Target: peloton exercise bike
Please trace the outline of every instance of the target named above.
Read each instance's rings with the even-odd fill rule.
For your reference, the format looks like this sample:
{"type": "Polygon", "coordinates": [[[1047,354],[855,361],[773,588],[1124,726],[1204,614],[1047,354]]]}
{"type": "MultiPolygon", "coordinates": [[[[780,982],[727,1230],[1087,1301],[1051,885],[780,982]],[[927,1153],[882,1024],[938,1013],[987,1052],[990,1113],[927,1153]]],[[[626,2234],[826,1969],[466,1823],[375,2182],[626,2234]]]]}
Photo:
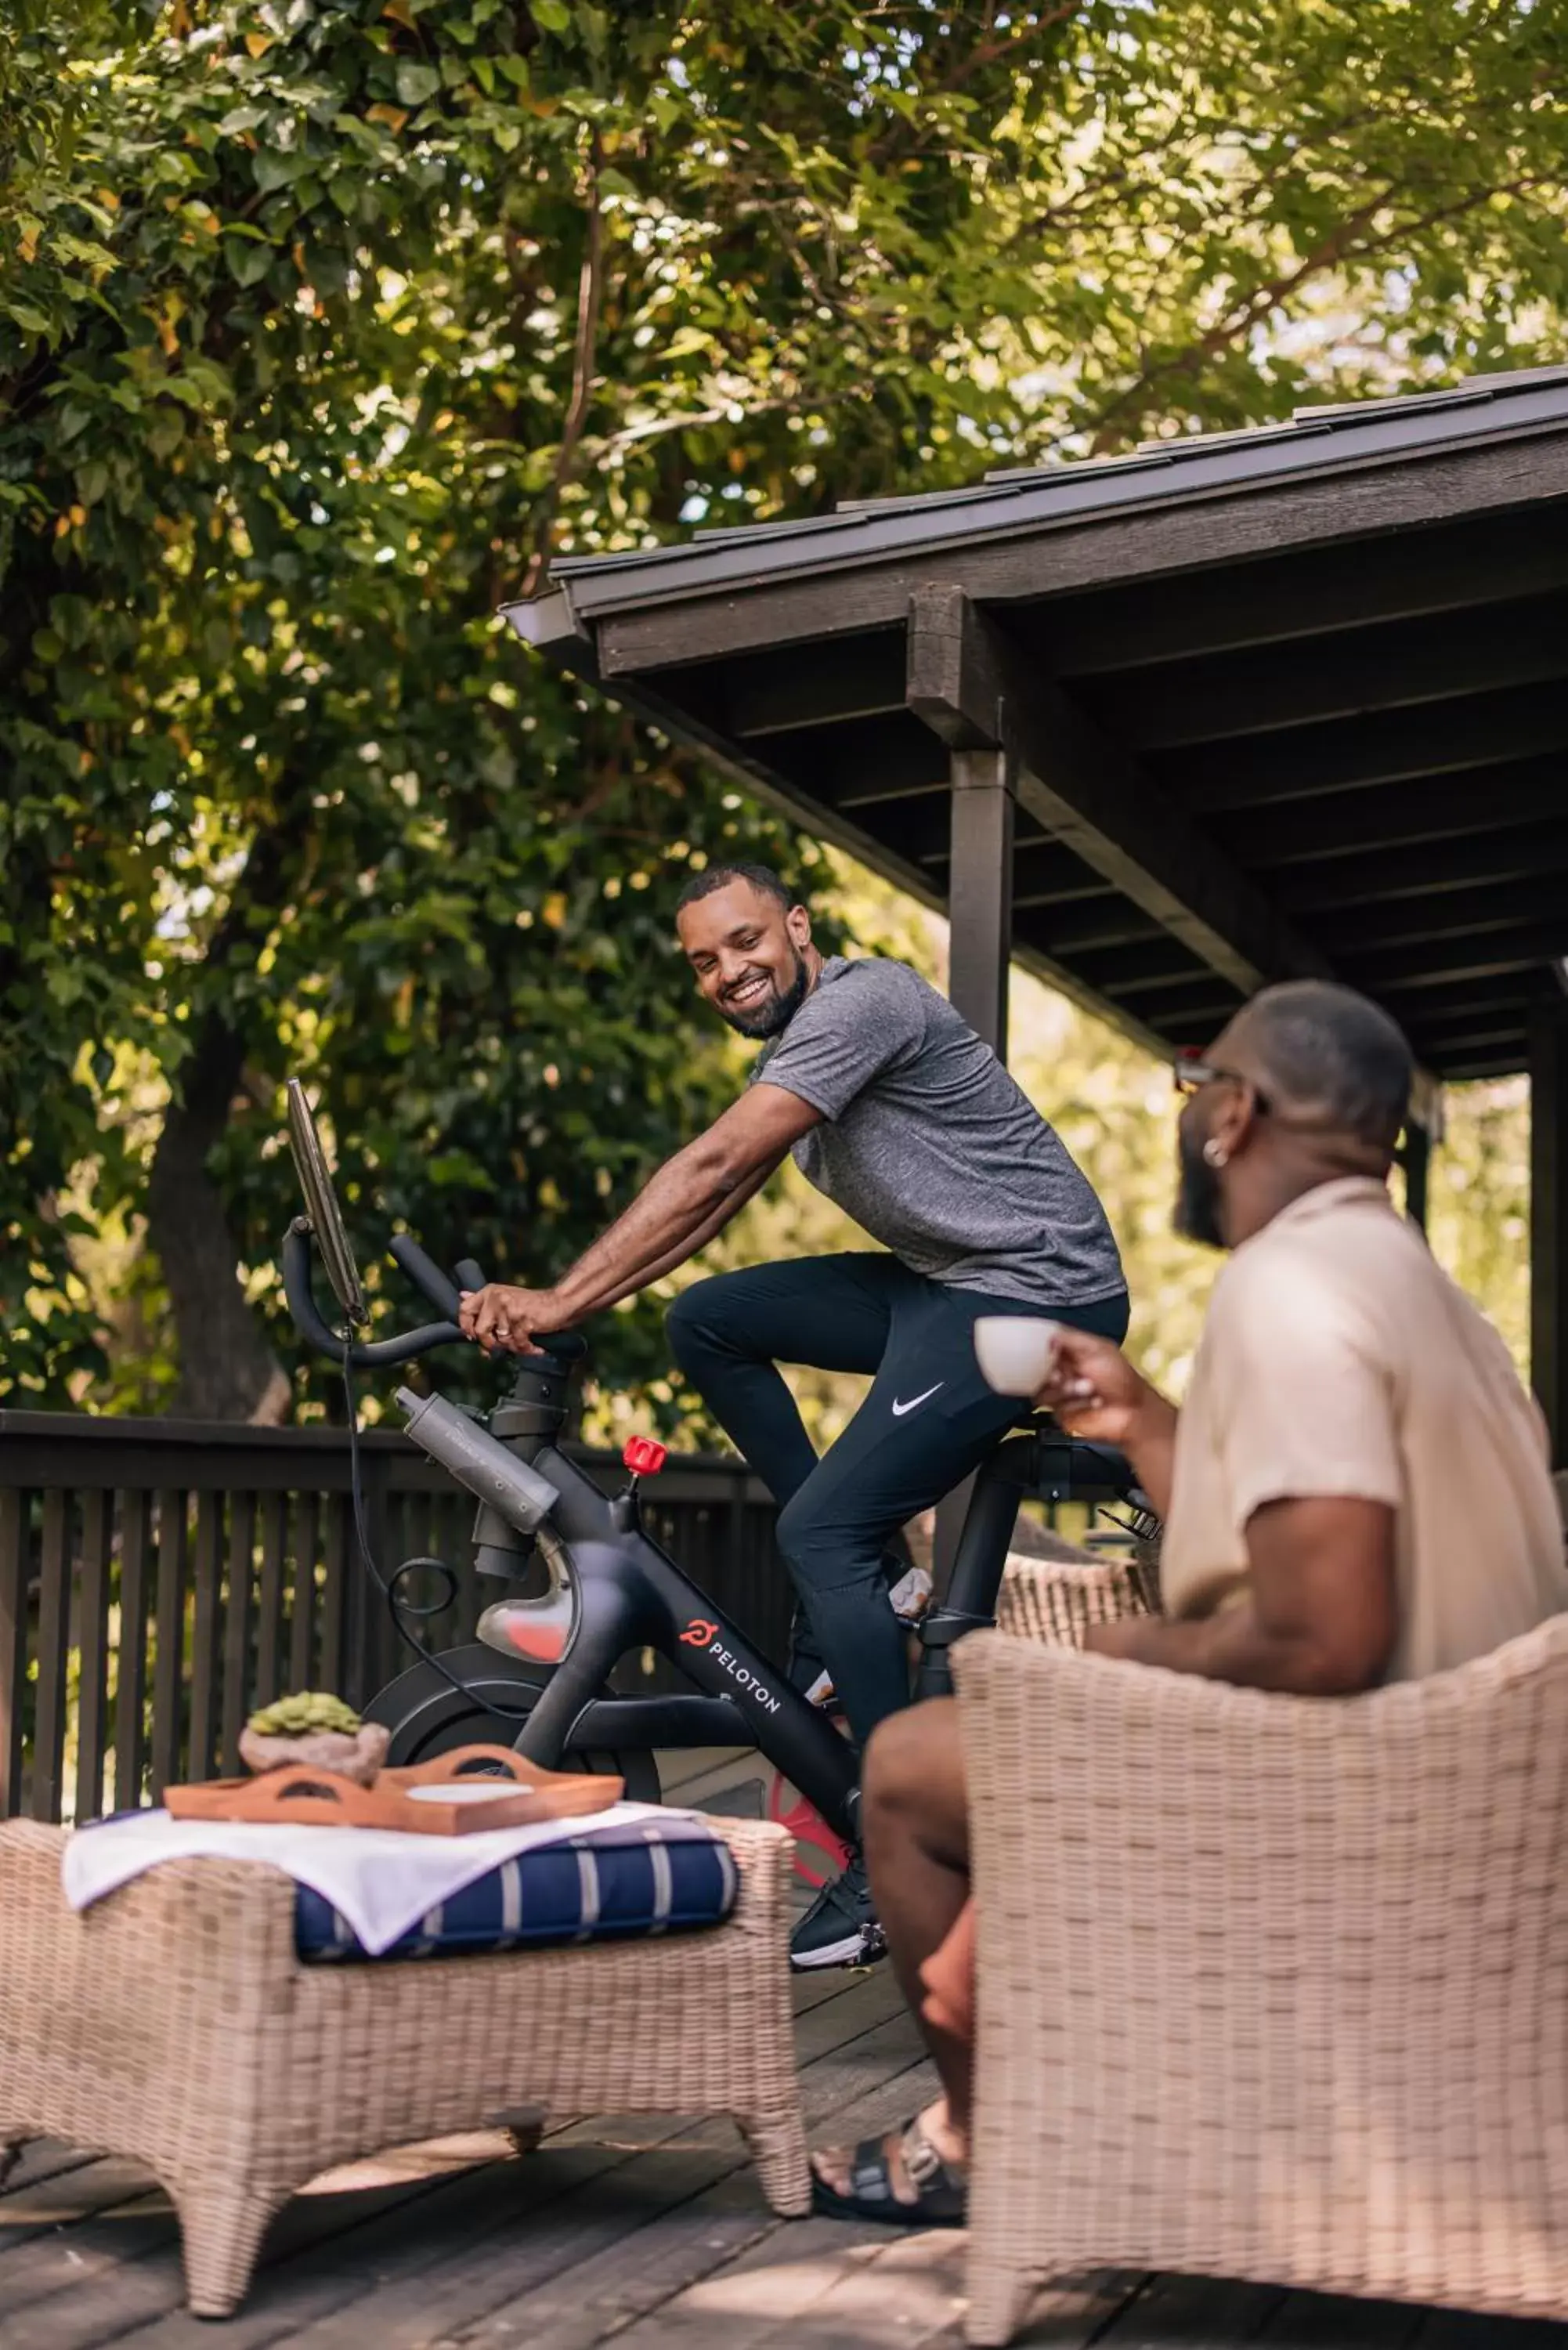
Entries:
{"type": "MultiPolygon", "coordinates": [[[[476,1498],[472,1569],[514,1587],[482,1617],[476,1643],[429,1654],[406,1619],[432,1612],[402,1600],[401,1579],[440,1562],[414,1560],[384,1576],[366,1545],[356,1457],[354,1501],[363,1561],[385,1595],[400,1636],[422,1659],[382,1690],[365,1712],[391,1731],[389,1762],[409,1764],[470,1742],[506,1743],[543,1768],[600,1768],[624,1777],[628,1798],[659,1800],[656,1749],[755,1748],[799,1792],[840,1841],[857,1841],[857,1757],[845,1737],[685,1575],[643,1527],[639,1480],[663,1465],[663,1447],[634,1438],[622,1454],[630,1482],[610,1496],[558,1449],[570,1377],[587,1351],[580,1334],[566,1331],[540,1337],[541,1353],[506,1359],[507,1393],[485,1417],[402,1387],[395,1396],[411,1440],[476,1498]],[[649,1648],[675,1664],[694,1687],[691,1695],[613,1696],[608,1678],[623,1657],[649,1648]]],[[[302,1338],[345,1372],[385,1369],[468,1341],[458,1326],[459,1287],[477,1289],[485,1277],[472,1260],[459,1261],[451,1279],[409,1235],[390,1241],[391,1257],[441,1318],[382,1341],[361,1340],[369,1315],[353,1253],[302,1086],[288,1082],[289,1136],[307,1212],[291,1224],[281,1249],[286,1301],[302,1338]],[[313,1237],[343,1318],[336,1329],[322,1315],[311,1287],[313,1237]]],[[[1109,1448],[1067,1439],[1048,1421],[1026,1419],[979,1471],[947,1589],[920,1624],[917,1694],[929,1697],[950,1690],[950,1648],[971,1630],[991,1625],[1020,1502],[1030,1496],[1145,1508],[1126,1459],[1109,1448]]]]}

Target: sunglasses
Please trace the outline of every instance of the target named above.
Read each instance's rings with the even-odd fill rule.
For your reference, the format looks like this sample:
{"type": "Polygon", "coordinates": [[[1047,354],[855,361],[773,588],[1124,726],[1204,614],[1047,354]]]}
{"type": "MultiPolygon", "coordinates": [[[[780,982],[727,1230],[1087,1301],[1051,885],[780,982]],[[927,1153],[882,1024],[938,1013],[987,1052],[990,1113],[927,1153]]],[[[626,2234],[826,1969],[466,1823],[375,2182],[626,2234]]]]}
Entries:
{"type": "Polygon", "coordinates": [[[1248,1087],[1251,1090],[1255,1106],[1260,1113],[1266,1113],[1270,1106],[1267,1096],[1256,1087],[1252,1080],[1241,1073],[1207,1061],[1196,1054],[1188,1052],[1179,1058],[1173,1071],[1175,1091],[1184,1098],[1189,1098],[1212,1083],[1224,1082],[1248,1087]]]}

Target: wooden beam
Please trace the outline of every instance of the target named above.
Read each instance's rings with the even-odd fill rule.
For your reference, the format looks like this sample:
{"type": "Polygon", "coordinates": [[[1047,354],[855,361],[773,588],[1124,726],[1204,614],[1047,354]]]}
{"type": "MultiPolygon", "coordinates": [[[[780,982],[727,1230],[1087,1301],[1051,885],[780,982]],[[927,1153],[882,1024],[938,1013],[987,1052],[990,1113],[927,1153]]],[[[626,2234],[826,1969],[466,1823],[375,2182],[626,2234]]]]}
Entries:
{"type": "Polygon", "coordinates": [[[1407,1007],[1414,1014],[1405,1025],[1434,1047],[1452,1052],[1461,1046],[1491,1044],[1524,1033],[1532,1017],[1529,1002],[1470,1003],[1431,1012],[1426,1008],[1427,997],[1417,994],[1407,1007]]]}
{"type": "MultiPolygon", "coordinates": [[[[1069,903],[1050,899],[1052,910],[1043,924],[1059,954],[1075,956],[1107,948],[1153,944],[1162,934],[1161,928],[1117,891],[1108,891],[1097,897],[1069,903]]],[[[1037,903],[1033,898],[1025,901],[1014,896],[1014,910],[1034,910],[1037,903]]]]}
{"type": "MultiPolygon", "coordinates": [[[[1152,997],[1168,1000],[1185,988],[1196,995],[1206,988],[1214,974],[1185,956],[1170,934],[1162,931],[1152,943],[1116,949],[1090,950],[1075,958],[1075,967],[1082,972],[1089,984],[1111,1001],[1120,1003],[1152,997]]],[[[1256,990],[1238,986],[1238,993],[1245,997],[1256,990]]],[[[1150,1007],[1146,1003],[1142,1009],[1150,1016],[1150,1007]]]]}
{"type": "Polygon", "coordinates": [[[1047,839],[1015,840],[1014,870],[1014,905],[1015,910],[1114,898],[1116,894],[1105,880],[1072,852],[1047,839]]]}
{"type": "Polygon", "coordinates": [[[1460,1068],[1482,1058],[1510,1057],[1515,1069],[1522,1069],[1525,1064],[1528,1015],[1522,1009],[1511,1026],[1498,1023],[1500,1034],[1490,1037],[1462,1038],[1434,1047],[1431,1065],[1438,1070],[1444,1083],[1460,1068]]]}
{"type": "Polygon", "coordinates": [[[1066,512],[1007,537],[975,538],[866,561],[861,536],[846,532],[839,550],[826,546],[817,567],[771,585],[765,574],[619,611],[610,608],[592,621],[605,680],[794,641],[807,642],[900,623],[917,589],[934,583],[961,588],[978,602],[1026,601],[1137,577],[1165,580],[1297,547],[1341,546],[1568,496],[1568,433],[1557,431],[1414,458],[1408,453],[1316,478],[1233,483],[1207,496],[1172,496],[1170,474],[1153,470],[1139,502],[1108,511],[1066,512]]]}
{"type": "MultiPolygon", "coordinates": [[[[1293,912],[1313,914],[1369,905],[1392,906],[1397,901],[1431,893],[1467,892],[1476,886],[1568,870],[1568,815],[1552,822],[1407,845],[1395,843],[1397,854],[1380,851],[1325,858],[1311,865],[1282,868],[1271,884],[1280,902],[1293,912]]],[[[1561,788],[1568,803],[1567,775],[1561,788]]]]}
{"type": "Polygon", "coordinates": [[[1494,1080],[1519,1076],[1525,1071],[1527,1060],[1526,1042],[1522,1037],[1515,1051],[1484,1055],[1473,1061],[1466,1058],[1447,1066],[1444,1072],[1445,1080],[1451,1084],[1494,1080]]]}
{"type": "Polygon", "coordinates": [[[1163,750],[1238,738],[1380,711],[1399,710],[1563,678],[1568,671],[1568,599],[1559,595],[1330,636],[1303,646],[1267,647],[1137,673],[1136,687],[1107,678],[1085,688],[1084,699],[1092,710],[1103,697],[1116,712],[1118,733],[1137,750],[1163,750]]]}
{"type": "MultiPolygon", "coordinates": [[[[662,734],[698,745],[720,772],[819,837],[839,847],[934,911],[945,910],[945,893],[925,864],[880,823],[876,834],[797,785],[788,782],[761,757],[743,753],[705,722],[665,702],[654,684],[642,679],[618,681],[613,698],[662,734]]],[[[1112,1003],[1052,955],[1048,941],[1026,932],[1014,940],[1014,958],[1033,975],[1096,1017],[1104,1020],[1156,1058],[1168,1056],[1168,1043],[1131,1008],[1112,1003]]],[[[939,859],[944,870],[950,849],[944,803],[916,800],[907,813],[918,823],[926,822],[926,812],[934,805],[944,834],[939,859]]],[[[1021,825],[1015,836],[1021,844],[1025,837],[1021,825]]]]}
{"type": "MultiPolygon", "coordinates": [[[[939,891],[943,888],[950,859],[951,843],[948,800],[951,768],[940,795],[927,794],[879,808],[874,818],[878,837],[886,838],[906,859],[919,864],[926,875],[928,886],[939,891]]],[[[1057,856],[1067,857],[1031,817],[1021,816],[1015,826],[1014,844],[1015,857],[1054,851],[1057,856]]],[[[936,736],[929,737],[931,752],[947,763],[950,754],[936,736]]],[[[1052,868],[1052,878],[1069,869],[1052,868]]],[[[1074,869],[1079,873],[1085,869],[1074,859],[1074,869]]]]}
{"type": "Polygon", "coordinates": [[[1308,859],[1335,860],[1356,849],[1398,851],[1401,860],[1408,845],[1430,839],[1458,839],[1563,814],[1568,791],[1568,755],[1555,752],[1542,756],[1350,792],[1327,807],[1312,799],[1277,807],[1238,808],[1222,827],[1226,845],[1251,868],[1266,869],[1308,859]]]}
{"type": "Polygon", "coordinates": [[[946,843],[945,809],[949,779],[945,754],[928,732],[901,709],[896,713],[857,717],[829,726],[803,725],[737,743],[742,752],[793,783],[805,795],[851,813],[925,796],[932,800],[944,847],[946,843]]]}
{"type": "Polygon", "coordinates": [[[1551,1430],[1553,1467],[1568,1467],[1568,1024],[1561,1004],[1541,1007],[1530,1029],[1528,1062],[1531,1083],[1531,1344],[1532,1382],[1551,1430]]]}
{"type": "MultiPolygon", "coordinates": [[[[1024,816],[1014,833],[1015,907],[1020,901],[1020,892],[1026,889],[1033,893],[1031,901],[1044,904],[1107,894],[1112,886],[1033,820],[1024,816]]],[[[936,872],[945,869],[950,858],[948,850],[924,856],[920,861],[936,872]]]]}
{"type": "Polygon", "coordinates": [[[1540,922],[1560,913],[1568,943],[1568,894],[1560,875],[1549,871],[1529,878],[1515,878],[1470,889],[1457,888],[1353,908],[1339,915],[1324,914],[1314,931],[1330,952],[1346,959],[1362,951],[1427,941],[1443,942],[1438,951],[1447,951],[1447,941],[1540,922]]]}
{"type": "Polygon", "coordinates": [[[1168,1046],[1179,1049],[1205,1046],[1212,1042],[1241,1006],[1243,1000],[1239,994],[1207,996],[1198,993],[1145,1014],[1168,1046]]]}
{"type": "Polygon", "coordinates": [[[1408,992],[1499,974],[1538,971],[1568,951],[1568,892],[1560,913],[1552,919],[1438,944],[1415,944],[1345,957],[1345,978],[1374,995],[1394,984],[1408,992]]]}
{"type": "Polygon", "coordinates": [[[742,741],[904,709],[904,643],[901,630],[883,630],[853,639],[832,640],[808,650],[791,647],[726,664],[718,674],[726,731],[742,741]]]}
{"type": "Polygon", "coordinates": [[[736,746],[687,712],[670,707],[648,683],[639,681],[617,685],[614,699],[664,735],[697,745],[720,772],[817,837],[843,849],[935,911],[942,906],[942,896],[916,858],[905,854],[899,844],[870,832],[825,798],[815,797],[775,771],[762,757],[742,754],[736,746]]]}
{"type": "Polygon", "coordinates": [[[1499,515],[1347,546],[1296,547],[1205,574],[1175,596],[1166,581],[1105,588],[1041,607],[1037,625],[1053,670],[1064,681],[1265,644],[1276,644],[1419,615],[1469,609],[1500,600],[1568,587],[1568,506],[1499,515]]]}
{"type": "Polygon", "coordinates": [[[1279,910],[1153,786],[1133,758],[1094,724],[961,590],[936,586],[911,598],[909,635],[909,706],[935,724],[934,712],[945,712],[946,740],[1009,746],[1016,764],[1020,806],[1155,921],[1191,956],[1247,993],[1272,978],[1326,974],[1327,963],[1279,910]]]}
{"type": "Polygon", "coordinates": [[[1158,760],[1155,772],[1174,786],[1183,804],[1201,814],[1261,806],[1318,795],[1487,766],[1568,748],[1568,692],[1552,681],[1411,712],[1382,712],[1279,732],[1267,738],[1172,753],[1158,760]]]}
{"type": "Polygon", "coordinates": [[[1007,1058],[1009,982],[1012,948],[1012,889],[1014,796],[1010,758],[1006,750],[955,748],[951,753],[951,810],[952,842],[949,899],[949,998],[1003,1064],[1007,1058]]]}
{"type": "Polygon", "coordinates": [[[1525,1021],[1528,1006],[1539,997],[1546,974],[1535,969],[1502,973],[1482,980],[1469,978],[1411,986],[1392,981],[1378,990],[1378,999],[1406,1028],[1507,1012],[1525,1021]]]}

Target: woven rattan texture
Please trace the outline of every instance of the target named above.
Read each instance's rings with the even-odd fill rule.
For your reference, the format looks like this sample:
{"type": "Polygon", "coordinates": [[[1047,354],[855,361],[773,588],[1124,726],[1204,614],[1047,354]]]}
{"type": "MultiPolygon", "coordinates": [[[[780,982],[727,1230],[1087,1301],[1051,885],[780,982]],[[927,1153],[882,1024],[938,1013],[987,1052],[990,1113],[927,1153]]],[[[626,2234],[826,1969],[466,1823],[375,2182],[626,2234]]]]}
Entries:
{"type": "Polygon", "coordinates": [[[191,2307],[200,2315],[225,2315],[242,2300],[266,2224],[290,2194],[321,2171],[352,2158],[519,2112],[732,2114],[747,2135],[769,2202],[783,2214],[807,2209],[809,2186],[795,2064],[787,1959],[789,1837],[777,1827],[722,1822],[742,1883],[732,1919],[711,1933],[412,1965],[320,1968],[295,1958],[293,1881],[273,1869],[228,1862],[182,1862],[151,1872],[78,1917],[67,1908],[60,1887],[61,1830],[25,1822],[0,1825],[0,2152],[43,2134],[145,2162],[165,2185],[181,2215],[191,2307]]]}
{"type": "Polygon", "coordinates": [[[955,1655],[970,1785],[979,1927],[979,2076],[971,2213],[969,2334],[979,2345],[1008,2342],[1039,2279],[1090,2265],[1176,2270],[1501,2313],[1568,2315],[1568,1617],[1453,1673],[1345,1701],[1282,1699],[982,1633],[955,1655]]]}
{"type": "Polygon", "coordinates": [[[1134,1553],[1063,1562],[1033,1560],[1010,1555],[999,1594],[996,1625],[1000,1630],[1050,1646],[1081,1648],[1090,1625],[1159,1610],[1158,1551],[1140,1544],[1134,1553]]]}

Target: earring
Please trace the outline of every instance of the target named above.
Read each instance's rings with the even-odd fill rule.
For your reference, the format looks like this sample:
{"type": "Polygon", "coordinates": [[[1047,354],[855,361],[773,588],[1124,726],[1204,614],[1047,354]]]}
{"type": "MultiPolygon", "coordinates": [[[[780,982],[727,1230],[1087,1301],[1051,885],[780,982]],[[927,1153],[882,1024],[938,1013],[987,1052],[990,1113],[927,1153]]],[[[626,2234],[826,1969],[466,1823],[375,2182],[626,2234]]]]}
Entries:
{"type": "Polygon", "coordinates": [[[1211,1170],[1219,1170],[1226,1166],[1230,1154],[1218,1138],[1210,1138],[1203,1146],[1202,1156],[1205,1162],[1211,1170]]]}

